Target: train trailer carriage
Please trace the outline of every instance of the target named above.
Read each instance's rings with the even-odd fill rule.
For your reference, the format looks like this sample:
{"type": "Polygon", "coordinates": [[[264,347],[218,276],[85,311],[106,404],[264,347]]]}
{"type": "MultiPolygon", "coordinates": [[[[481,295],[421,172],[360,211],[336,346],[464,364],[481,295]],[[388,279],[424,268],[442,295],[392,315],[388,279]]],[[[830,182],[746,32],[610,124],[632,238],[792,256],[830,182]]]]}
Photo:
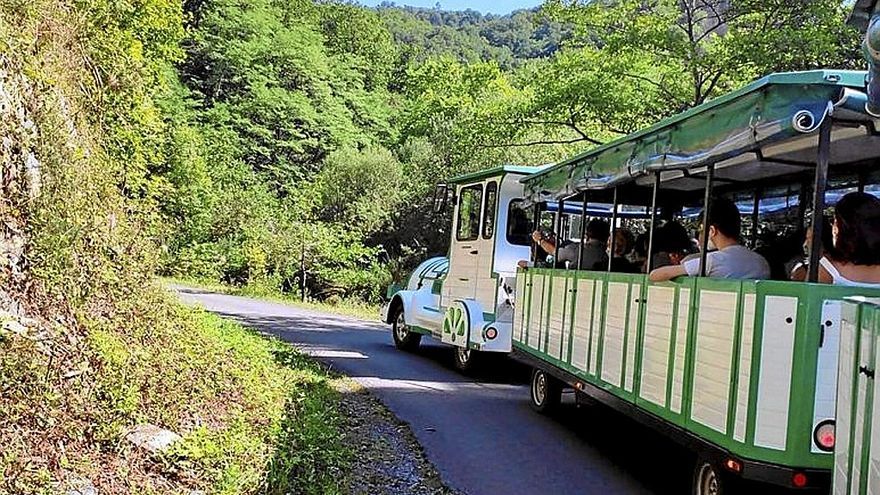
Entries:
{"type": "MultiPolygon", "coordinates": [[[[669,282],[649,282],[647,275],[566,269],[556,267],[520,269],[517,274],[512,343],[517,357],[533,365],[531,398],[534,409],[548,411],[558,403],[561,389],[568,386],[668,434],[697,452],[693,494],[722,493],[737,476],[796,489],[829,488],[835,439],[838,351],[847,297],[880,297],[879,290],[785,281],[681,277],[669,282]]],[[[539,213],[547,202],[579,205],[587,212],[594,203],[611,204],[612,228],[620,225],[624,205],[644,208],[652,233],[662,218],[704,226],[714,197],[725,196],[735,201],[750,231],[746,243],[755,248],[767,211],[783,197],[788,208],[812,219],[813,239],[820,239],[824,208],[848,190],[877,191],[880,144],[875,117],[866,110],[865,72],[814,71],[771,75],[740,90],[524,178],[525,199],[539,213]]],[[[818,248],[810,254],[810,266],[818,267],[818,248]]],[[[702,266],[706,265],[707,239],[702,238],[702,266]]],[[[816,267],[808,280],[816,280],[816,267]]]]}

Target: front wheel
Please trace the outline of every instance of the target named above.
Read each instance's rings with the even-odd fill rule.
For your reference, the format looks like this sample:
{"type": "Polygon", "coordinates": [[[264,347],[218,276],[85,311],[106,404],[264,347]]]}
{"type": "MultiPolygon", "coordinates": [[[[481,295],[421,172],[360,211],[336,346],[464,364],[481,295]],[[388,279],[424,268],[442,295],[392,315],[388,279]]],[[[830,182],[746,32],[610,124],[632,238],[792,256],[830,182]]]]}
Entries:
{"type": "Polygon", "coordinates": [[[411,331],[410,327],[406,324],[404,314],[403,308],[399,308],[392,324],[392,334],[395,346],[400,350],[411,351],[415,351],[418,347],[420,343],[422,335],[411,331]]]}
{"type": "Polygon", "coordinates": [[[472,350],[465,346],[461,347],[456,346],[453,351],[453,360],[455,368],[462,373],[467,373],[473,371],[475,367],[475,363],[477,360],[477,351],[472,350]]]}
{"type": "Polygon", "coordinates": [[[553,377],[543,370],[535,368],[532,373],[530,387],[530,392],[531,398],[530,405],[534,411],[544,414],[549,414],[555,411],[559,406],[561,402],[562,385],[560,381],[553,377]]]}
{"type": "Polygon", "coordinates": [[[727,490],[727,484],[728,477],[719,469],[717,465],[704,459],[699,459],[695,465],[692,495],[723,495],[727,490]]]}

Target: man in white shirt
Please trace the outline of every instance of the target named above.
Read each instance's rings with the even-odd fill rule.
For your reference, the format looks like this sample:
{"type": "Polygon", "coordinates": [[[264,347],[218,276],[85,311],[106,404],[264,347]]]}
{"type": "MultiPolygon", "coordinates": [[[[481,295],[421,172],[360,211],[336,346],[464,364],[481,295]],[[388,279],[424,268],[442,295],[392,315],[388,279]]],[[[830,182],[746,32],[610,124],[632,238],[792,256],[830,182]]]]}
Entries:
{"type": "MultiPolygon", "coordinates": [[[[718,249],[707,254],[707,276],[717,278],[750,279],[765,279],[770,277],[770,269],[766,260],[760,255],[739,244],[739,240],[741,224],[739,211],[733,202],[724,198],[718,198],[713,201],[708,224],[709,247],[718,249]]],[[[649,274],[649,279],[656,282],[669,280],[683,275],[692,276],[700,276],[700,258],[685,260],[682,264],[662,267],[654,270],[649,274]]]]}

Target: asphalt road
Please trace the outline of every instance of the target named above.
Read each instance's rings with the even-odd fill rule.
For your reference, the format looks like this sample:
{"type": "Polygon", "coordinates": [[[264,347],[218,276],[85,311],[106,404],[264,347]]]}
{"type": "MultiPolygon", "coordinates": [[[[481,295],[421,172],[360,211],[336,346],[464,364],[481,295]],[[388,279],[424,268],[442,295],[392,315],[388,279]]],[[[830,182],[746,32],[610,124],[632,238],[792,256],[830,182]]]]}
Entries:
{"type": "Polygon", "coordinates": [[[396,351],[387,325],[306,310],[275,303],[178,287],[181,298],[266,333],[277,335],[367,386],[390,410],[410,426],[443,479],[450,486],[471,495],[493,494],[688,494],[692,467],[688,454],[672,442],[599,405],[576,406],[569,395],[561,412],[550,418],[534,413],[528,406],[528,368],[505,358],[488,360],[475,378],[464,377],[452,369],[452,351],[425,337],[418,353],[396,351]]]}

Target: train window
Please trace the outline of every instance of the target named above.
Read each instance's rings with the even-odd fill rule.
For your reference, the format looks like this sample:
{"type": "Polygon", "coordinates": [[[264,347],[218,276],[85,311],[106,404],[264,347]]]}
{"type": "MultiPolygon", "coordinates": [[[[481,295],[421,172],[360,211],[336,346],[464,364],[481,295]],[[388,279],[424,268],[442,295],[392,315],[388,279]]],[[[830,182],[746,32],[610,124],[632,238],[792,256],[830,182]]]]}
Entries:
{"type": "Polygon", "coordinates": [[[507,231],[506,236],[509,243],[514,245],[529,246],[532,242],[531,235],[534,229],[533,224],[533,208],[529,208],[523,207],[523,200],[517,199],[510,202],[508,210],[507,223],[507,231]]]}
{"type": "Polygon", "coordinates": [[[456,238],[459,241],[472,241],[477,239],[479,235],[480,219],[480,210],[482,203],[482,197],[483,189],[481,184],[477,184],[462,188],[459,199],[456,238]]]}
{"type": "Polygon", "coordinates": [[[486,185],[485,200],[483,214],[483,224],[482,235],[484,239],[489,239],[493,237],[496,217],[497,189],[497,183],[493,181],[486,185]]]}

